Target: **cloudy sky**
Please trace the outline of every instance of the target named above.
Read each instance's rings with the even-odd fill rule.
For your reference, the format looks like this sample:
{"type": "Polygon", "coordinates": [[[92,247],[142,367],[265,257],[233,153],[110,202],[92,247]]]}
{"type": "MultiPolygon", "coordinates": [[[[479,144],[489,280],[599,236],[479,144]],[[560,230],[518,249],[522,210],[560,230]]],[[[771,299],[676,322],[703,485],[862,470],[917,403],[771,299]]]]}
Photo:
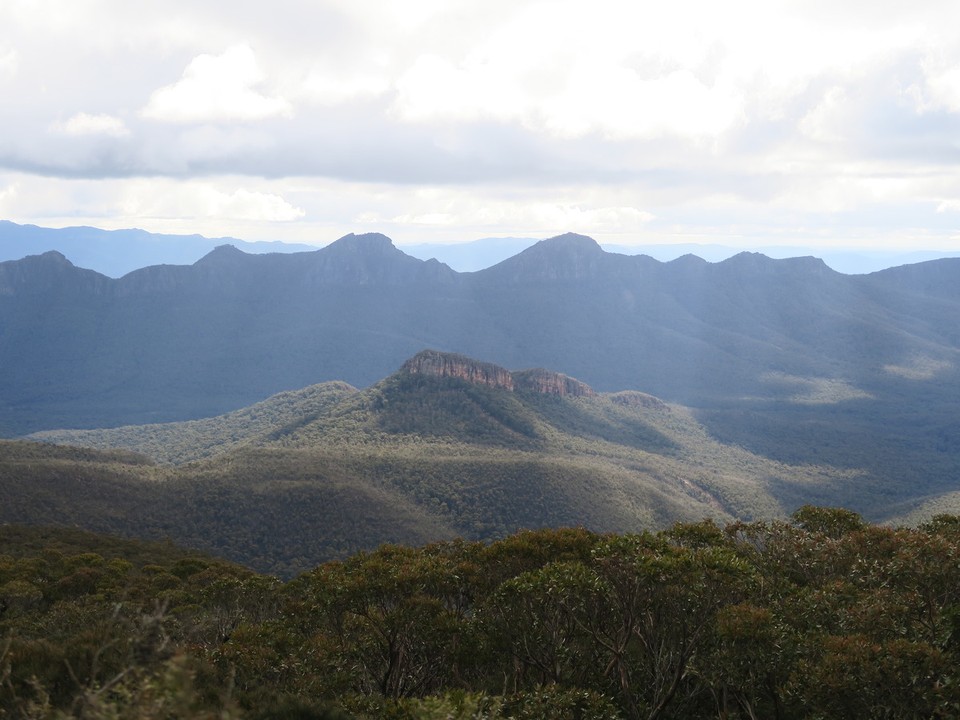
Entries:
{"type": "Polygon", "coordinates": [[[81,225],[325,244],[348,232],[381,231],[402,243],[470,240],[490,236],[546,237],[570,230],[613,243],[706,242],[744,247],[778,245],[935,249],[960,249],[960,4],[954,0],[589,0],[270,0],[1,0],[0,19],[0,218],[54,227],[81,225]]]}

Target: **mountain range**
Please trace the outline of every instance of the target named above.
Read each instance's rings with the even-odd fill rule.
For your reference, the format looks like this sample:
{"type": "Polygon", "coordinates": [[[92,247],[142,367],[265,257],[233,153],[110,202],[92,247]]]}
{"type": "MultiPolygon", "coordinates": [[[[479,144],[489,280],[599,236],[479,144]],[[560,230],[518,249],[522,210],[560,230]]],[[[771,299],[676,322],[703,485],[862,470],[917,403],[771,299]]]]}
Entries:
{"type": "Polygon", "coordinates": [[[770,462],[842,472],[845,483],[808,484],[805,497],[852,505],[872,518],[891,517],[953,493],[960,468],[960,374],[960,259],[943,259],[854,276],[837,273],[815,258],[774,259],[748,252],[714,264],[690,255],[669,262],[606,252],[588,237],[570,234],[542,241],[486,270],[462,274],[435,260],[422,261],[405,254],[382,235],[349,235],[322,249],[304,253],[252,255],[225,244],[190,266],[149,266],[115,279],[75,266],[57,251],[0,263],[0,434],[7,437],[63,428],[103,428],[211,418],[252,405],[276,394],[334,381],[363,389],[380,381],[424,348],[463,354],[508,368],[545,368],[574,377],[600,394],[636,390],[686,408],[714,442],[737,447],[770,462]]]}
{"type": "Polygon", "coordinates": [[[208,238],[197,234],[183,235],[150,233],[139,229],[105,230],[89,226],[58,228],[48,228],[0,220],[0,261],[15,260],[31,255],[53,250],[58,251],[78,266],[91,269],[110,277],[117,278],[142,267],[160,264],[191,264],[221,244],[231,244],[249,253],[284,252],[300,252],[314,249],[311,245],[277,242],[252,242],[231,238],[208,238]]]}
{"type": "Polygon", "coordinates": [[[913,396],[933,386],[955,386],[960,330],[960,259],[944,259],[855,277],[836,273],[814,258],[778,260],[747,252],[713,265],[690,255],[668,263],[604,252],[591,238],[571,234],[544,241],[484,271],[460,274],[435,260],[419,261],[398,250],[385,236],[349,235],[324,248],[307,253],[251,255],[225,244],[190,266],[151,266],[114,279],[74,266],[56,251],[0,264],[0,433],[8,435],[57,427],[92,427],[207,417],[247,405],[273,394],[329,380],[342,380],[360,388],[377,381],[419,350],[430,347],[486,359],[508,367],[548,367],[577,377],[602,390],[636,389],[693,406],[754,397],[806,404],[866,401],[892,392],[913,396]]]}
{"type": "MultiPolygon", "coordinates": [[[[251,242],[229,237],[210,238],[199,235],[157,234],[138,229],[107,230],[91,227],[46,228],[0,220],[0,261],[16,260],[55,249],[76,265],[115,278],[144,267],[162,264],[185,265],[192,264],[220,245],[230,244],[248,253],[293,253],[316,250],[316,245],[276,241],[251,242]]],[[[960,257],[960,252],[921,250],[842,249],[778,246],[759,247],[753,249],[775,259],[816,255],[832,269],[849,274],[862,274],[901,265],[948,257],[960,257]]],[[[436,259],[459,272],[473,272],[492,266],[534,245],[539,239],[527,237],[489,237],[470,241],[404,244],[401,249],[408,255],[423,260],[436,259]]],[[[712,262],[719,262],[738,254],[742,249],[722,245],[689,243],[607,244],[601,246],[608,252],[627,255],[646,255],[665,262],[690,254],[712,262]]]]}

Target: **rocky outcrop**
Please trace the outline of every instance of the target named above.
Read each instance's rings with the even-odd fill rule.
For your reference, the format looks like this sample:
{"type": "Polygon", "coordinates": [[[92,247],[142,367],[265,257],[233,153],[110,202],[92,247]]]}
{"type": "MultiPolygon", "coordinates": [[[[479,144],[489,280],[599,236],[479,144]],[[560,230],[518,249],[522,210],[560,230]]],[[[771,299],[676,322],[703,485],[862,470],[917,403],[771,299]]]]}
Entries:
{"type": "Polygon", "coordinates": [[[514,387],[518,390],[526,390],[544,394],[578,397],[591,396],[597,394],[588,385],[576,379],[560,373],[538,368],[512,373],[514,387]]]}
{"type": "Polygon", "coordinates": [[[404,364],[401,370],[409,373],[441,377],[457,378],[471,383],[513,391],[518,390],[562,396],[577,397],[593,396],[597,394],[585,383],[563,374],[539,368],[511,373],[498,365],[478,361],[462,355],[431,350],[427,350],[419,353],[404,364]]]}
{"type": "Polygon", "coordinates": [[[404,364],[402,370],[412,374],[419,374],[440,377],[457,378],[475,384],[504,389],[512,391],[514,387],[513,377],[509,371],[495,364],[477,361],[462,355],[431,350],[427,350],[419,353],[404,364]]]}

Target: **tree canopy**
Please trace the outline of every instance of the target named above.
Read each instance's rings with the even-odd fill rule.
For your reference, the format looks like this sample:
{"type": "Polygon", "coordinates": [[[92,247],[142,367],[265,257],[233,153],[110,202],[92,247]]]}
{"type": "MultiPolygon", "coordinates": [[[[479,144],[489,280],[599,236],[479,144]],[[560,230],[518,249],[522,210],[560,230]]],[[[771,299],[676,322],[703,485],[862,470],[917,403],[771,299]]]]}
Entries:
{"type": "Polygon", "coordinates": [[[0,561],[0,716],[22,718],[572,718],[954,718],[960,710],[960,520],[946,515],[915,529],[872,526],[845,509],[804,507],[788,522],[676,524],[663,532],[613,535],[572,528],[520,532],[490,544],[457,540],[415,547],[389,545],[317,567],[287,582],[162,544],[150,546],[86,534],[3,527],[0,561]]]}

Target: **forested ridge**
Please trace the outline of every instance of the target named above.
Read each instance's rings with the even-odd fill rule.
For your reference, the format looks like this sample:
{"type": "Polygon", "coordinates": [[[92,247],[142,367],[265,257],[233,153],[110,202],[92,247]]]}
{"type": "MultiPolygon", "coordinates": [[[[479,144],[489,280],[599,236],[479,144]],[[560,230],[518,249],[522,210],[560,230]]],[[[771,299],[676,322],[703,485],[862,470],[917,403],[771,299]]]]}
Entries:
{"type": "MultiPolygon", "coordinates": [[[[0,522],[74,525],[94,531],[151,539],[166,537],[286,579],[324,562],[389,543],[417,545],[459,537],[488,543],[524,528],[583,526],[598,532],[630,532],[663,528],[675,521],[781,518],[804,502],[839,505],[816,496],[832,490],[848,495],[851,473],[827,467],[779,464],[712,440],[687,410],[635,392],[572,397],[486,386],[461,379],[400,371],[364,391],[330,383],[278,396],[236,413],[203,421],[45,434],[41,438],[74,446],[0,441],[0,484],[8,501],[0,506],[0,522]]],[[[892,495],[877,491],[889,505],[892,495]]]]}
{"type": "Polygon", "coordinates": [[[744,523],[681,523],[656,533],[600,534],[581,529],[526,530],[489,544],[456,540],[415,547],[391,545],[316,567],[287,582],[164,543],[151,545],[75,531],[0,525],[0,714],[13,718],[729,718],[956,718],[960,704],[960,517],[942,516],[914,529],[871,525],[847,510],[804,506],[787,521],[744,523]]]}

